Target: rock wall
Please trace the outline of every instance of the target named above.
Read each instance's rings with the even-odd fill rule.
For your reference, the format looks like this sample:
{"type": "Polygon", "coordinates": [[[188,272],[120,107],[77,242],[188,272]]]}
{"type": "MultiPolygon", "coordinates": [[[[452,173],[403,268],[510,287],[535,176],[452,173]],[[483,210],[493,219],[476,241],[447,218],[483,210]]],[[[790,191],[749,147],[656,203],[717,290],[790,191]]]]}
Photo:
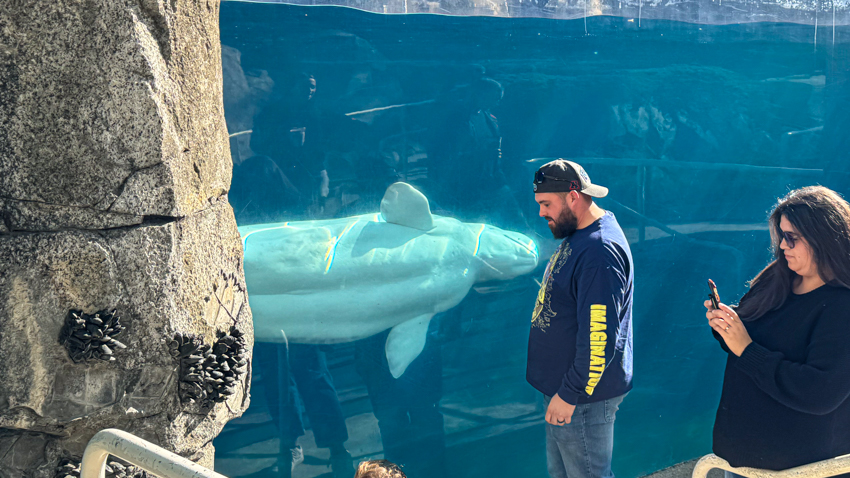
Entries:
{"type": "MultiPolygon", "coordinates": [[[[226,422],[247,408],[250,368],[241,375],[228,399],[209,408],[180,396],[180,362],[168,350],[175,334],[203,334],[208,344],[237,328],[250,351],[253,341],[251,318],[245,295],[241,242],[226,195],[232,167],[222,105],[222,81],[217,0],[89,0],[85,1],[7,0],[0,2],[0,359],[0,477],[52,477],[60,460],[79,458],[89,438],[101,428],[119,427],[212,468],[214,438],[226,422]],[[71,311],[90,314],[114,310],[125,330],[116,336],[122,345],[75,362],[59,338],[71,311]]],[[[83,327],[74,338],[98,349],[100,331],[83,327]]]]}

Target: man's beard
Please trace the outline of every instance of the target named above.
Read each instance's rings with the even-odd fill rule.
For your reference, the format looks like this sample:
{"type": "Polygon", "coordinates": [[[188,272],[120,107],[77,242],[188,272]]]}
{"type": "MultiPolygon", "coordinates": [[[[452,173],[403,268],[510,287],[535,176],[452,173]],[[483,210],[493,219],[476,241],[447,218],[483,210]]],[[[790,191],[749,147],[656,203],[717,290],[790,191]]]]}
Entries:
{"type": "Polygon", "coordinates": [[[566,204],[565,202],[562,210],[557,219],[546,217],[546,219],[554,223],[548,225],[555,239],[563,239],[573,234],[577,229],[578,222],[576,217],[566,204]]]}

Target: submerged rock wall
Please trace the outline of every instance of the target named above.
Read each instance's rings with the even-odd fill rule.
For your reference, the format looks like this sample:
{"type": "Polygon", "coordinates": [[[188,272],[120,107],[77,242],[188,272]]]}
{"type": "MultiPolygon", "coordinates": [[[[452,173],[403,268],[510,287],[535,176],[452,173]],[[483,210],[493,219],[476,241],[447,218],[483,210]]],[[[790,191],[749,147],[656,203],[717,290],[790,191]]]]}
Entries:
{"type": "MultiPolygon", "coordinates": [[[[222,335],[235,334],[251,350],[253,335],[242,270],[242,246],[227,196],[232,168],[222,105],[222,81],[217,0],[97,0],[62,2],[42,0],[7,0],[0,3],[0,378],[0,477],[53,477],[62,459],[78,459],[91,436],[103,427],[121,428],[212,468],[212,441],[224,424],[247,408],[250,367],[227,384],[199,384],[231,392],[213,403],[181,397],[180,360],[193,360],[168,350],[176,334],[203,335],[205,344],[213,345],[222,335]],[[105,320],[113,310],[119,321],[105,320]]],[[[243,357],[218,357],[235,368],[250,359],[243,357]]]]}

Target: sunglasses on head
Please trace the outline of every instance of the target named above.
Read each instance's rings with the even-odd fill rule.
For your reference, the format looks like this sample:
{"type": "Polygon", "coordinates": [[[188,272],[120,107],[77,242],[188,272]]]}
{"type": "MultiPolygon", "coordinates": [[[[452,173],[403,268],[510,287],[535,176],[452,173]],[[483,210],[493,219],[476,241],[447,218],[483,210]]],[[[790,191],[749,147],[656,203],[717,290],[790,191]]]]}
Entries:
{"type": "Polygon", "coordinates": [[[799,239],[798,235],[792,232],[784,231],[780,231],[789,248],[792,249],[795,247],[796,243],[799,239]]]}
{"type": "Polygon", "coordinates": [[[545,174],[542,170],[538,170],[535,174],[534,179],[534,184],[540,184],[547,180],[556,181],[570,182],[569,191],[576,190],[581,191],[581,186],[580,181],[560,178],[545,175],[545,174]]]}

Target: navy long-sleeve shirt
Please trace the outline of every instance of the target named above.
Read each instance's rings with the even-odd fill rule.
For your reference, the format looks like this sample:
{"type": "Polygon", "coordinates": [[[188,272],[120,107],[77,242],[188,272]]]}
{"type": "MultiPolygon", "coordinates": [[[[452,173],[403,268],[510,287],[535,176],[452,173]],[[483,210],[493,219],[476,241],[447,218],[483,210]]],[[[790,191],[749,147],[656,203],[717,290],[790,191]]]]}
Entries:
{"type": "MultiPolygon", "coordinates": [[[[739,357],[728,353],[721,399],[717,412],[713,436],[713,452],[737,467],[744,466],[775,470],[781,470],[850,453],[850,319],[850,290],[825,285],[808,293],[800,295],[791,294],[782,306],[754,321],[745,321],[744,325],[753,341],[739,357]]],[[[728,351],[721,337],[717,337],[724,349],[728,351]]]]}
{"type": "Polygon", "coordinates": [[[633,263],[628,243],[613,214],[608,213],[586,228],[578,230],[563,242],[550,259],[533,314],[528,348],[527,381],[547,396],[557,394],[566,402],[574,405],[605,400],[627,393],[632,387],[632,327],[633,263]]]}

